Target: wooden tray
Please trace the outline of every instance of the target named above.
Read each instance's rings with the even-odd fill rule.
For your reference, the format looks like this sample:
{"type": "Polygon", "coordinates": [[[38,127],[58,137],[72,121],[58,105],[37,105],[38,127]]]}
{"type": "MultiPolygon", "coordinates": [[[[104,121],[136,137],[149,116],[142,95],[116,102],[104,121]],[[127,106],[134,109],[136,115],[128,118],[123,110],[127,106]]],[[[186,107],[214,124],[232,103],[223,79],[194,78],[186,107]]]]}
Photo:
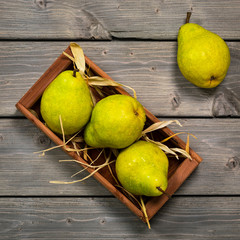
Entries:
{"type": "MultiPolygon", "coordinates": [[[[31,88],[27,92],[19,101],[16,106],[20,111],[40,129],[54,142],[58,145],[62,145],[63,143],[62,139],[45,126],[40,115],[39,108],[41,96],[47,86],[63,71],[69,69],[73,69],[72,61],[64,55],[62,53],[49,68],[31,88]],[[39,119],[28,110],[33,108],[39,115],[39,119]]],[[[190,153],[192,160],[181,158],[178,160],[175,158],[169,158],[169,171],[168,178],[169,180],[166,192],[171,195],[175,193],[176,191],[186,179],[194,170],[198,166],[202,160],[191,148],[190,153]]],[[[117,198],[124,204],[134,213],[145,222],[144,215],[139,205],[123,193],[121,189],[116,187],[116,183],[109,171],[108,166],[93,175],[100,183],[104,186],[117,198]]],[[[150,220],[165,203],[168,199],[167,195],[162,195],[159,197],[147,197],[144,199],[148,216],[150,220]]],[[[95,74],[105,78],[112,79],[102,70],[85,55],[86,66],[95,74]]],[[[168,127],[164,128],[153,132],[155,140],[160,140],[165,138],[174,134],[168,127]]],[[[168,141],[167,145],[180,148],[185,149],[186,145],[177,135],[168,141]]],[[[129,95],[122,87],[104,87],[105,92],[108,94],[120,93],[121,94],[129,95]]],[[[147,117],[146,126],[159,121],[152,113],[145,109],[147,117]]],[[[82,163],[86,163],[83,157],[79,156],[75,153],[66,151],[71,157],[82,163]]],[[[97,154],[99,150],[91,150],[90,154],[93,156],[97,154]]],[[[70,46],[64,51],[72,56],[70,46]]],[[[100,158],[96,164],[99,164],[105,160],[100,158]]],[[[114,164],[111,166],[115,175],[114,164]]],[[[88,168],[87,171],[92,172],[93,170],[88,168]]]]}

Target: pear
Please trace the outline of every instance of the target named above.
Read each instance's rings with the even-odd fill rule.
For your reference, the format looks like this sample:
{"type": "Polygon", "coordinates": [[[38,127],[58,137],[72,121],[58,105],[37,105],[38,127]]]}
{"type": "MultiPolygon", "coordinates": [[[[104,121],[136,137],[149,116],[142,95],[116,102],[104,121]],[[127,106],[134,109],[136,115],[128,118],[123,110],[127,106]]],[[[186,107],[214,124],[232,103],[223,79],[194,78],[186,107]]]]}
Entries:
{"type": "Polygon", "coordinates": [[[59,116],[61,116],[64,132],[67,136],[75,133],[86,125],[90,118],[93,107],[92,101],[89,89],[85,81],[79,72],[67,70],[58,75],[48,86],[45,90],[42,96],[41,100],[40,109],[42,117],[50,129],[58,134],[62,133],[59,116]]]}
{"type": "Polygon", "coordinates": [[[197,24],[193,23],[189,23],[190,13],[188,13],[186,24],[180,27],[178,35],[178,45],[177,60],[179,68],[184,77],[189,81],[195,85],[202,88],[213,88],[220,84],[226,76],[230,63],[230,54],[228,46],[222,38],[216,34],[205,29],[201,26],[197,24]]]}
{"type": "Polygon", "coordinates": [[[168,159],[166,155],[156,144],[140,140],[139,140],[127,148],[121,151],[117,158],[115,168],[116,166],[116,173],[119,180],[122,185],[126,190],[135,195],[155,196],[159,196],[165,193],[168,183],[168,169],[169,163],[168,159]]]}
{"type": "Polygon", "coordinates": [[[134,98],[130,96],[125,95],[115,94],[116,95],[111,95],[104,98],[97,103],[93,109],[90,121],[87,125],[84,132],[84,139],[87,145],[98,148],[118,148],[116,149],[124,148],[128,146],[138,139],[141,135],[146,119],[145,111],[142,105],[134,98]]]}

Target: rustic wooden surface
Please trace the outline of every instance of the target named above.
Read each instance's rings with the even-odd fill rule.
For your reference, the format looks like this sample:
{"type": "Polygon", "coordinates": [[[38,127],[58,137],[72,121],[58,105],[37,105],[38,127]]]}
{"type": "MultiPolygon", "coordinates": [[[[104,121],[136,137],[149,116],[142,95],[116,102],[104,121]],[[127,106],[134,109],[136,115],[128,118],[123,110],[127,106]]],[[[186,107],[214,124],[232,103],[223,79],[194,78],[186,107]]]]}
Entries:
{"type": "MultiPolygon", "coordinates": [[[[126,1],[48,1],[44,0],[16,1],[0,1],[0,62],[1,66],[0,77],[0,231],[0,239],[161,239],[239,239],[240,231],[240,68],[240,1],[195,1],[140,1],[136,0],[126,1]],[[190,138],[190,146],[203,158],[203,162],[151,221],[151,230],[96,181],[92,178],[82,183],[73,185],[52,185],[49,180],[70,180],[70,176],[82,168],[74,163],[58,163],[59,160],[69,157],[59,149],[49,152],[43,157],[35,152],[55,145],[14,107],[16,103],[68,45],[70,41],[75,41],[83,47],[85,53],[115,80],[136,89],[139,101],[160,119],[177,119],[183,124],[182,128],[173,124],[169,127],[175,132],[185,131],[194,134],[198,139],[190,138]],[[191,20],[218,34],[226,40],[231,52],[231,63],[228,74],[220,86],[214,89],[199,89],[185,80],[178,69],[176,61],[177,44],[176,40],[178,28],[184,23],[186,13],[190,9],[193,13],[191,20]]],[[[185,142],[187,135],[180,135],[185,142]]]]}

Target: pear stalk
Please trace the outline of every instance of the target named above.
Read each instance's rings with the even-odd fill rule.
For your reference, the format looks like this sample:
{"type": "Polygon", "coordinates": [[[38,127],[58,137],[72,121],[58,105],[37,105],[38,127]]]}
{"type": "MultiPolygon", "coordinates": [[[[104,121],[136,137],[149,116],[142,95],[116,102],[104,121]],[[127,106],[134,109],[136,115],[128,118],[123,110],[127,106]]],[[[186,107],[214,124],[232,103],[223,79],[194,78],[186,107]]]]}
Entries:
{"type": "Polygon", "coordinates": [[[73,77],[76,77],[76,72],[79,72],[79,69],[74,69],[73,72],[73,77]]]}
{"type": "Polygon", "coordinates": [[[159,191],[166,195],[170,200],[171,196],[170,194],[169,194],[160,187],[156,187],[159,191]]]}
{"type": "Polygon", "coordinates": [[[190,19],[192,13],[191,12],[187,12],[186,23],[189,23],[190,19]]]}

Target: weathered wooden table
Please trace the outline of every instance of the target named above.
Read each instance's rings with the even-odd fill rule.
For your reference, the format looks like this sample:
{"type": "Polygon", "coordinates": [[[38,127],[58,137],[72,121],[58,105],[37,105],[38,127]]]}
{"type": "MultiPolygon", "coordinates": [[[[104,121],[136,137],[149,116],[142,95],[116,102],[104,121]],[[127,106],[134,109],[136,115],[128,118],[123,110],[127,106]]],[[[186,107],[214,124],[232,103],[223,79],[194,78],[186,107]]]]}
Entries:
{"type": "MultiPolygon", "coordinates": [[[[0,239],[161,239],[240,239],[240,86],[240,1],[215,0],[211,1],[160,1],[155,0],[143,1],[136,0],[128,1],[63,1],[27,0],[15,1],[0,1],[0,62],[1,66],[0,81],[0,239]],[[58,163],[62,159],[66,159],[67,155],[59,149],[49,152],[43,157],[33,153],[55,145],[14,107],[16,103],[68,45],[71,40],[81,45],[87,55],[115,80],[132,87],[136,90],[139,101],[160,119],[177,119],[183,124],[183,128],[173,125],[169,126],[174,132],[185,131],[194,134],[198,139],[191,138],[190,146],[204,159],[198,168],[151,221],[151,230],[93,178],[78,184],[68,185],[50,185],[49,180],[69,180],[70,176],[82,168],[74,163],[58,163]],[[231,52],[231,64],[226,79],[216,89],[200,89],[185,80],[179,71],[176,61],[177,44],[176,39],[179,27],[184,23],[187,10],[193,12],[191,20],[218,34],[226,40],[231,52]]],[[[186,137],[182,134],[182,139],[186,142],[186,137]]]]}

